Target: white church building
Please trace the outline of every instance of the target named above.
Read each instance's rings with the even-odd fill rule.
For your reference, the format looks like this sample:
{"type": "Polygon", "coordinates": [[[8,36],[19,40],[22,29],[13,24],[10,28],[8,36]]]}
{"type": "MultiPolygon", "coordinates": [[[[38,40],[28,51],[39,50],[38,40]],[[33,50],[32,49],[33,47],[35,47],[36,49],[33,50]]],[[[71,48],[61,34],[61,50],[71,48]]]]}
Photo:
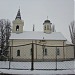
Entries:
{"type": "Polygon", "coordinates": [[[11,52],[11,59],[14,61],[20,61],[18,60],[24,61],[31,60],[32,50],[32,42],[34,47],[33,51],[34,49],[34,61],[44,61],[42,60],[47,61],[56,60],[56,56],[57,58],[57,60],[66,60],[70,59],[69,60],[74,58],[74,49],[72,45],[72,43],[68,42],[66,38],[63,36],[61,32],[58,32],[54,31],[52,23],[48,19],[44,21],[43,26],[43,32],[34,31],[34,29],[33,27],[33,31],[23,31],[24,21],[21,19],[20,8],[17,13],[17,15],[15,19],[14,21],[13,19],[12,25],[13,23],[12,28],[12,30],[10,38],[9,42],[10,40],[11,52]]]}

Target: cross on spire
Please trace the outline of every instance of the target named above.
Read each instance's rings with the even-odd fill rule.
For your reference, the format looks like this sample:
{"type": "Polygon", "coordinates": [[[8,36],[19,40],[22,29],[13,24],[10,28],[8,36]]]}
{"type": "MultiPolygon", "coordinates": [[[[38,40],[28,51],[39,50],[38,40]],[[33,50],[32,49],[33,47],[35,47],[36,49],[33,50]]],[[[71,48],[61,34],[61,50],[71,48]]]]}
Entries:
{"type": "Polygon", "coordinates": [[[47,15],[47,19],[48,21],[48,17],[47,15]]]}

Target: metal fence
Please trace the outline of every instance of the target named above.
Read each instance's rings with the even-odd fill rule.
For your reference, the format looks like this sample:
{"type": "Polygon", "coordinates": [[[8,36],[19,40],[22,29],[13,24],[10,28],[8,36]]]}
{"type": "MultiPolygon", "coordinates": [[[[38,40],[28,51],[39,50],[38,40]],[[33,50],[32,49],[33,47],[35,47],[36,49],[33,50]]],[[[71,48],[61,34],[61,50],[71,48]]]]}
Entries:
{"type": "Polygon", "coordinates": [[[7,59],[5,60],[0,61],[0,68],[3,69],[12,69],[27,70],[73,70],[75,69],[74,64],[74,48],[73,50],[74,46],[73,45],[59,46],[50,46],[46,45],[42,44],[44,45],[39,44],[32,43],[24,45],[13,46],[9,46],[9,50],[7,51],[9,51],[7,57],[7,59]]]}

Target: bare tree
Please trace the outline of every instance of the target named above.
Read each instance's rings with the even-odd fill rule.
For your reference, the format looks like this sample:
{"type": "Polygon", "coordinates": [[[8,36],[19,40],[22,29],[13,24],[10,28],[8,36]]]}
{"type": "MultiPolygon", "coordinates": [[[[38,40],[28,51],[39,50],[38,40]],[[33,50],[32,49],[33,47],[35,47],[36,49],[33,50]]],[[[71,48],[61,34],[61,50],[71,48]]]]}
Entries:
{"type": "Polygon", "coordinates": [[[9,41],[8,41],[10,36],[11,30],[11,25],[9,20],[1,19],[0,22],[0,58],[1,60],[5,60],[7,57],[9,45],[9,41]]]}
{"type": "Polygon", "coordinates": [[[70,33],[72,42],[74,45],[74,59],[75,57],[75,21],[71,22],[71,24],[69,26],[70,33]]]}

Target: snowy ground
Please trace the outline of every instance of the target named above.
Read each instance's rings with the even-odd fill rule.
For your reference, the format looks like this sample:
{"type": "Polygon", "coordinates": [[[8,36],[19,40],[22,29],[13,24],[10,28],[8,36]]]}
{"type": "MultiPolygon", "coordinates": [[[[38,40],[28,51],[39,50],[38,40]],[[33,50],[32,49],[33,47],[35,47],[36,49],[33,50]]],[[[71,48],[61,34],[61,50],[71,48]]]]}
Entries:
{"type": "Polygon", "coordinates": [[[64,61],[64,62],[57,62],[57,69],[64,69],[64,70],[55,70],[56,69],[56,62],[36,62],[34,63],[34,69],[53,69],[53,70],[34,70],[34,71],[31,71],[31,70],[25,70],[25,69],[31,69],[31,62],[12,62],[10,63],[10,69],[9,69],[9,61],[0,61],[0,73],[8,73],[8,74],[46,74],[47,75],[47,74],[74,74],[74,69],[75,69],[75,62],[74,61],[64,61]],[[8,68],[8,69],[5,69],[5,68],[8,68]],[[66,70],[65,70],[66,69],[66,70]]]}
{"type": "Polygon", "coordinates": [[[45,71],[41,70],[36,70],[32,71],[28,70],[13,70],[9,69],[11,70],[5,69],[0,69],[1,73],[10,74],[23,74],[30,75],[28,74],[33,75],[41,74],[40,75],[55,74],[75,74],[73,70],[56,70],[58,71],[53,70],[47,71],[49,70],[43,70],[45,71]]]}

